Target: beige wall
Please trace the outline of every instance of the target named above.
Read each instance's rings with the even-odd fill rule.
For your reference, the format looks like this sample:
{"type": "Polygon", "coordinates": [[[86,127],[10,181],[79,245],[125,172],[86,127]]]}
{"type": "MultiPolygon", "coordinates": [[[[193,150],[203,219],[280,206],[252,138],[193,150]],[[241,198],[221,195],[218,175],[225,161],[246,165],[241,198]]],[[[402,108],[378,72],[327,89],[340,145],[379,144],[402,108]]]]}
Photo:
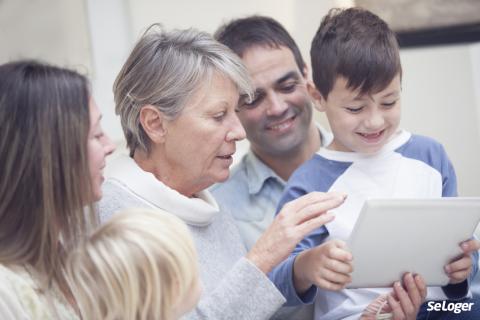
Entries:
{"type": "Polygon", "coordinates": [[[217,0],[200,1],[184,0],[169,1],[165,0],[128,0],[130,9],[133,33],[137,37],[151,23],[159,22],[168,28],[183,28],[194,27],[209,32],[214,32],[220,25],[233,19],[254,14],[268,15],[280,21],[294,37],[301,49],[305,59],[309,61],[309,49],[310,43],[322,17],[326,14],[331,7],[344,7],[353,5],[353,0],[260,0],[229,1],[217,0]]]}
{"type": "Polygon", "coordinates": [[[0,63],[14,59],[27,58],[34,58],[60,65],[74,67],[87,72],[91,71],[91,62],[89,36],[84,0],[0,0],[0,36],[1,42],[0,63]]]}
{"type": "Polygon", "coordinates": [[[480,124],[479,119],[480,103],[478,95],[480,88],[475,82],[479,72],[478,65],[480,61],[480,56],[475,54],[478,45],[461,45],[402,50],[401,55],[404,70],[403,87],[403,117],[402,122],[404,127],[414,132],[434,137],[443,143],[455,167],[459,183],[459,194],[464,195],[480,195],[480,124]]]}

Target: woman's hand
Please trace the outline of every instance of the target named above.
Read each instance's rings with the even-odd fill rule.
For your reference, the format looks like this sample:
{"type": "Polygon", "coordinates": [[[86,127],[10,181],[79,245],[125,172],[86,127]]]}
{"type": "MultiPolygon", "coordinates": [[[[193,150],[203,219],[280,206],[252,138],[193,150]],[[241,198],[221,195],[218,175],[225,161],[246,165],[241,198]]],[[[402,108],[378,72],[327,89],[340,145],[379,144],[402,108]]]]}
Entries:
{"type": "Polygon", "coordinates": [[[312,231],[333,220],[334,216],[326,211],[337,207],[344,202],[346,196],[338,193],[330,193],[312,192],[290,202],[286,204],[275,218],[272,224],[269,226],[249,252],[246,257],[265,273],[270,272],[274,267],[287,258],[301,240],[312,231]]]}

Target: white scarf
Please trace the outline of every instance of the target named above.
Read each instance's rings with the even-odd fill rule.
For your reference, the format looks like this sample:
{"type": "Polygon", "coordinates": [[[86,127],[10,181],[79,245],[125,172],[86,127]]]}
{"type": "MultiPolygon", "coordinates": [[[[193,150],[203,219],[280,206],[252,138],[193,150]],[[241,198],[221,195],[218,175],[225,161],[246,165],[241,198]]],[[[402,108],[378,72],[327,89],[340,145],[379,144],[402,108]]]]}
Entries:
{"type": "Polygon", "coordinates": [[[126,155],[121,155],[110,164],[108,179],[115,181],[120,184],[138,197],[155,207],[157,207],[176,215],[189,225],[200,226],[205,226],[210,224],[214,218],[219,212],[219,206],[211,194],[206,190],[200,192],[191,198],[184,196],[177,191],[167,186],[156,178],[152,173],[142,170],[134,160],[126,155]]]}

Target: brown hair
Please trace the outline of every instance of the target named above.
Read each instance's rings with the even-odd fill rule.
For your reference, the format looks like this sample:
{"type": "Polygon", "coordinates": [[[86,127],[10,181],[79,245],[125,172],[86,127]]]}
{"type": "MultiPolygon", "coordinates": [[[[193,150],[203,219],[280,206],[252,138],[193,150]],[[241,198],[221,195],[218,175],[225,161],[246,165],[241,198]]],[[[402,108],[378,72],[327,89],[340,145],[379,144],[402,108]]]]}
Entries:
{"type": "Polygon", "coordinates": [[[33,61],[19,61],[0,66],[0,127],[2,131],[0,138],[0,170],[2,177],[0,184],[0,263],[7,265],[26,265],[33,271],[41,289],[48,290],[55,284],[67,294],[69,291],[64,278],[65,253],[84,235],[95,220],[91,209],[88,215],[83,208],[91,199],[91,189],[87,150],[87,142],[90,123],[89,114],[89,91],[87,79],[76,72],[43,64],[33,61]]]}
{"type": "Polygon", "coordinates": [[[347,81],[347,87],[353,90],[360,89],[361,94],[378,92],[386,88],[396,75],[401,73],[401,66],[398,43],[395,34],[383,20],[376,15],[366,10],[359,8],[351,8],[347,9],[332,9],[323,19],[312,42],[311,51],[313,81],[317,88],[326,100],[338,76],[346,77],[347,81]]]}
{"type": "Polygon", "coordinates": [[[286,29],[277,21],[269,17],[256,15],[248,17],[233,20],[226,24],[221,26],[215,33],[214,37],[232,50],[238,55],[242,57],[246,50],[255,46],[261,46],[271,48],[278,48],[282,46],[288,48],[292,53],[299,69],[302,74],[304,74],[305,64],[300,51],[296,43],[286,29]]]}

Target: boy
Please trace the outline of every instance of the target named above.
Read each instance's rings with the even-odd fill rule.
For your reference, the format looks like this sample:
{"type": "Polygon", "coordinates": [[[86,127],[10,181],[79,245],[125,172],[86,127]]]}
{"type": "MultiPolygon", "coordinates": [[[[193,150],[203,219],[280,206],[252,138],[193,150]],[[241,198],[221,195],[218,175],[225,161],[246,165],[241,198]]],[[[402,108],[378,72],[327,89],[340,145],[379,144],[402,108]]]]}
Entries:
{"type": "MultiPolygon", "coordinates": [[[[322,148],[313,158],[301,166],[290,178],[279,206],[312,191],[339,191],[348,193],[346,203],[336,210],[336,219],[325,227],[315,231],[302,241],[293,253],[294,259],[288,259],[270,275],[279,288],[286,288],[289,281],[281,278],[291,268],[305,268],[309,263],[309,252],[315,249],[319,244],[348,239],[364,201],[368,198],[407,197],[423,198],[457,196],[456,179],[453,167],[441,145],[430,138],[414,135],[399,128],[400,117],[401,69],[398,44],[394,33],[383,20],[369,12],[356,7],[344,10],[332,10],[323,20],[313,40],[311,50],[313,77],[316,88],[311,93],[317,102],[317,108],[326,114],[334,136],[332,143],[326,148],[322,148]]],[[[358,318],[368,303],[387,291],[380,289],[366,289],[333,291],[318,290],[315,305],[315,319],[327,320],[331,319],[358,318]]],[[[478,242],[471,240],[462,244],[464,256],[444,267],[450,278],[450,284],[442,288],[436,287],[428,288],[428,299],[464,298],[469,293],[469,281],[472,265],[470,254],[478,249],[478,242]]],[[[330,275],[332,283],[348,275],[347,269],[337,268],[346,261],[338,260],[325,269],[330,275]]],[[[303,281],[304,288],[314,283],[306,275],[303,281]]],[[[331,259],[331,252],[324,252],[325,259],[331,259]]]]}

